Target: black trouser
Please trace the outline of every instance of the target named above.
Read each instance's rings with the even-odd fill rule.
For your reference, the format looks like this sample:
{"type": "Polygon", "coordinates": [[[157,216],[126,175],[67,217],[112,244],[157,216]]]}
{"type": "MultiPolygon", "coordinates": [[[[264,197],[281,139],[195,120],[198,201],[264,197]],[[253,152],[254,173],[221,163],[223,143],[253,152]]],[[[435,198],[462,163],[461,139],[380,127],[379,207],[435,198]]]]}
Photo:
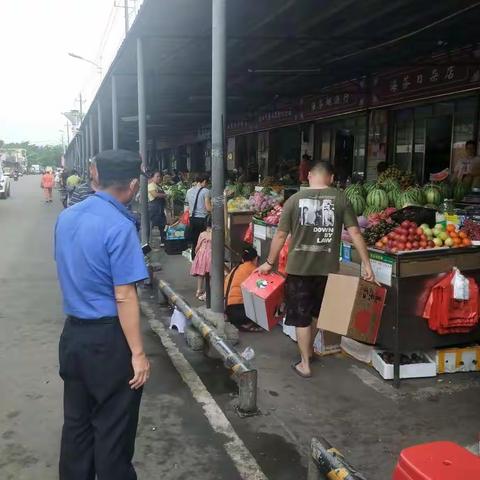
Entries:
{"type": "Polygon", "coordinates": [[[191,256],[192,260],[194,259],[196,254],[195,251],[198,241],[200,234],[206,230],[206,218],[202,218],[192,217],[190,220],[191,231],[192,247],[192,252],[191,256]]]}
{"type": "Polygon", "coordinates": [[[64,381],[64,423],[62,433],[60,461],[60,480],[95,480],[95,474],[98,480],[135,480],[137,477],[131,461],[133,456],[139,409],[142,390],[131,390],[128,383],[133,376],[133,370],[131,364],[131,352],[117,318],[105,318],[97,320],[82,320],[68,317],[59,344],[60,375],[64,381]]]}
{"type": "Polygon", "coordinates": [[[158,227],[160,234],[161,242],[164,243],[166,235],[165,232],[165,228],[167,221],[165,212],[162,204],[158,199],[153,201],[149,202],[149,215],[152,228],[158,227]]]}
{"type": "Polygon", "coordinates": [[[248,319],[246,315],[244,304],[237,304],[233,305],[226,306],[226,312],[227,320],[231,323],[238,328],[239,327],[247,324],[251,324],[251,320],[248,319]]]}

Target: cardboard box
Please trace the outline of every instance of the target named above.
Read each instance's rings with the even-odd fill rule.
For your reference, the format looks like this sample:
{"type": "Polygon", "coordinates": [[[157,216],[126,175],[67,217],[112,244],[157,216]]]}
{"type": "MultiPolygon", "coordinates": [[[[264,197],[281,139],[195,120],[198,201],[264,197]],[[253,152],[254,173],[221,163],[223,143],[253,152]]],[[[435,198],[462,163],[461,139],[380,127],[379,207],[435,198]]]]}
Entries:
{"type": "Polygon", "coordinates": [[[328,331],[319,330],[316,337],[314,341],[314,353],[320,355],[326,355],[340,352],[341,350],[340,345],[342,336],[328,331]]]}
{"type": "Polygon", "coordinates": [[[367,282],[360,278],[336,274],[329,274],[318,322],[319,328],[345,336],[366,343],[375,344],[377,337],[386,296],[386,289],[373,283],[367,282]]]}
{"type": "Polygon", "coordinates": [[[255,271],[241,286],[245,309],[247,317],[267,331],[271,330],[274,326],[282,320],[284,314],[277,314],[284,298],[284,288],[285,278],[278,274],[262,275],[255,271]]]}
{"type": "MultiPolygon", "coordinates": [[[[428,355],[424,354],[428,361],[427,363],[420,363],[400,365],[400,378],[416,378],[435,377],[437,373],[436,370],[436,364],[428,355]]],[[[394,379],[394,364],[386,364],[379,354],[384,352],[381,350],[374,350],[372,354],[372,365],[380,374],[384,379],[389,380],[394,379]]]]}

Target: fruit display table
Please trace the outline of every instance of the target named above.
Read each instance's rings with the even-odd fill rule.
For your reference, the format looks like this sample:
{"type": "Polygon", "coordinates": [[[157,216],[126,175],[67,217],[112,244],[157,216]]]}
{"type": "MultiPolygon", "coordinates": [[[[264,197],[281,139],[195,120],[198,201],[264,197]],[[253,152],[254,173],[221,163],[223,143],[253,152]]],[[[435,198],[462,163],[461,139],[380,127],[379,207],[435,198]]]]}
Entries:
{"type": "MultiPolygon", "coordinates": [[[[464,275],[474,278],[480,286],[480,247],[472,246],[463,248],[439,248],[393,254],[369,247],[369,253],[377,279],[387,287],[387,296],[377,341],[378,347],[394,352],[394,385],[398,388],[400,379],[400,354],[414,351],[424,351],[435,348],[452,346],[480,341],[480,327],[468,333],[440,335],[429,329],[427,322],[422,315],[431,288],[446,273],[457,267],[464,275]]],[[[342,268],[359,271],[360,259],[354,247],[345,242],[342,246],[342,268]]]]}

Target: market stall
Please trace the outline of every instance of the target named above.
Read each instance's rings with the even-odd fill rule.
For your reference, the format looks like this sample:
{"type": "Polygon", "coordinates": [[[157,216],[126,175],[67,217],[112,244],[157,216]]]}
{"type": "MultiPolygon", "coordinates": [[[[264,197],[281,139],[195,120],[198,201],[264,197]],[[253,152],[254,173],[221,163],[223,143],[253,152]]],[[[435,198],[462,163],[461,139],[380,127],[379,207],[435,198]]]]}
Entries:
{"type": "MultiPolygon", "coordinates": [[[[414,251],[393,254],[373,248],[369,248],[369,255],[377,278],[387,289],[387,296],[377,339],[376,346],[394,352],[394,384],[398,387],[400,378],[400,361],[402,352],[425,351],[435,348],[474,343],[480,340],[480,330],[478,326],[465,333],[440,334],[431,330],[423,314],[431,288],[455,266],[465,275],[473,278],[480,285],[480,246],[472,246],[467,248],[436,248],[428,250],[414,251]]],[[[360,258],[354,247],[345,242],[342,249],[342,262],[341,273],[360,273],[360,258]]]]}

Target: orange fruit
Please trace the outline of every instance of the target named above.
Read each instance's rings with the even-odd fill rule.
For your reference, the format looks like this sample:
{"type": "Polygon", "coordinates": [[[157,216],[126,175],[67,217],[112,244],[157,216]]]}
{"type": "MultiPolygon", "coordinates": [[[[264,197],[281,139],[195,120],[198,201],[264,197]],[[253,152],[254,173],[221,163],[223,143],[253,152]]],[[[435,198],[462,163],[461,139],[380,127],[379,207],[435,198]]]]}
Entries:
{"type": "Polygon", "coordinates": [[[448,224],[446,227],[446,231],[450,233],[451,232],[455,232],[456,228],[455,229],[455,225],[451,224],[448,224]]]}
{"type": "Polygon", "coordinates": [[[455,231],[450,231],[449,234],[450,237],[454,239],[458,237],[457,232],[455,231]]]}
{"type": "Polygon", "coordinates": [[[461,231],[458,234],[459,237],[463,239],[464,239],[468,238],[467,234],[465,232],[461,231]]]}
{"type": "Polygon", "coordinates": [[[470,246],[472,243],[470,239],[468,238],[464,238],[462,241],[463,246],[470,246]]]}
{"type": "Polygon", "coordinates": [[[454,239],[453,237],[454,245],[460,246],[462,243],[462,239],[461,239],[457,237],[455,237],[454,239]]]}

